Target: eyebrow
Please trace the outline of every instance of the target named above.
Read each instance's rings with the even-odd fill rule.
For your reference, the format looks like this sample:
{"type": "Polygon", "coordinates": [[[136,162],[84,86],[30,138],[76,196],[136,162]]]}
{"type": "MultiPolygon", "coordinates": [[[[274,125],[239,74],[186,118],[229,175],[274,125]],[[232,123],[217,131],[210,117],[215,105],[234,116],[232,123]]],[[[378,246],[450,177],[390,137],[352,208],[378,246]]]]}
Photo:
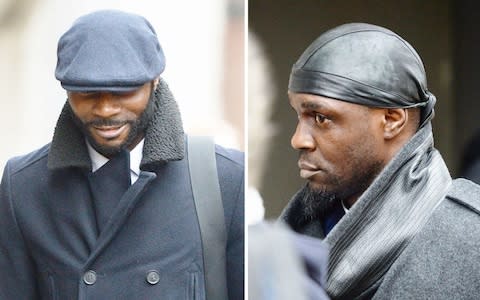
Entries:
{"type": "Polygon", "coordinates": [[[73,91],[68,93],[74,93],[80,95],[86,96],[88,95],[92,95],[100,93],[100,91],[81,91],[75,92],[73,91]]]}
{"type": "Polygon", "coordinates": [[[304,101],[306,102],[302,102],[301,107],[304,109],[309,110],[324,109],[325,109],[329,108],[321,104],[309,101],[304,101]]]}

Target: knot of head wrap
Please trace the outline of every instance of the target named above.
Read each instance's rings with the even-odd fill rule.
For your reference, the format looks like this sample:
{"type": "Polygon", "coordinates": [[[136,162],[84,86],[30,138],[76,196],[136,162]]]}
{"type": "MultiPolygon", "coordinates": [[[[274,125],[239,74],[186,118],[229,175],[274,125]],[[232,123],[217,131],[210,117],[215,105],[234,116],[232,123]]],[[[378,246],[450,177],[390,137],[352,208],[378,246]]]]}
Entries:
{"type": "Polygon", "coordinates": [[[297,93],[308,93],[367,106],[383,108],[408,108],[419,107],[421,111],[421,128],[434,117],[435,96],[428,91],[425,69],[419,56],[412,46],[398,35],[387,29],[373,25],[361,23],[352,23],[337,27],[323,34],[309,46],[293,66],[289,82],[289,91],[297,93]]]}

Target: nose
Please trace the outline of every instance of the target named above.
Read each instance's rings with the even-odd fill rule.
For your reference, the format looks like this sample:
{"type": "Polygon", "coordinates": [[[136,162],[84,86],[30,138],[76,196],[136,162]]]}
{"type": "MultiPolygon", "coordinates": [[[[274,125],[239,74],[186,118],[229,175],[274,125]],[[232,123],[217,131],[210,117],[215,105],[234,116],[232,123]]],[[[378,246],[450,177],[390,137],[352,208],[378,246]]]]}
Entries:
{"type": "Polygon", "coordinates": [[[97,116],[103,118],[108,118],[113,116],[119,113],[121,109],[121,107],[119,103],[112,93],[101,93],[95,101],[95,103],[93,107],[93,113],[97,116]]]}
{"type": "Polygon", "coordinates": [[[294,149],[299,150],[314,150],[315,146],[315,142],[311,133],[311,127],[306,124],[300,120],[297,125],[296,129],[291,139],[291,145],[294,149]]]}

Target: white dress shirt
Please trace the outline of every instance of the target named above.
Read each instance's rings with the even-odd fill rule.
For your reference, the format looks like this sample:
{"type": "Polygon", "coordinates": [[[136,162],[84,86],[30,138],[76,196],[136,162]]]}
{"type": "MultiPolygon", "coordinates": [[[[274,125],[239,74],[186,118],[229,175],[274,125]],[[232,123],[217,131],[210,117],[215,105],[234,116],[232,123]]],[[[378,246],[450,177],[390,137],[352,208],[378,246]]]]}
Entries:
{"type": "Polygon", "coordinates": [[[341,201],[342,206],[345,213],[346,214],[349,212],[349,208],[348,208],[345,206],[343,201],[341,201]]]}

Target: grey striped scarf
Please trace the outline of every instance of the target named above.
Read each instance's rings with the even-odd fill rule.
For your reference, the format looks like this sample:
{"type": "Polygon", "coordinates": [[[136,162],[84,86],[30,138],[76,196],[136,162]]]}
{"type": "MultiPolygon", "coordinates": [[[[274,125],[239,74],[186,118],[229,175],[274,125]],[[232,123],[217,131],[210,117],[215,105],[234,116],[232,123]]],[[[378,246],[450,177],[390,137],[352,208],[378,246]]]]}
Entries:
{"type": "MultiPolygon", "coordinates": [[[[325,238],[331,248],[330,253],[327,284],[327,291],[333,299],[350,299],[361,298],[376,288],[387,271],[415,235],[427,221],[432,212],[445,196],[451,183],[451,177],[441,156],[433,146],[433,137],[430,124],[427,124],[407,143],[384,169],[348,212],[325,238]]],[[[301,225],[293,224],[295,230],[311,235],[322,236],[320,222],[316,220],[301,225]]],[[[300,200],[294,197],[282,214],[282,218],[292,225],[292,220],[299,220],[298,216],[292,219],[292,214],[297,214],[301,211],[299,207],[300,200]]]]}

